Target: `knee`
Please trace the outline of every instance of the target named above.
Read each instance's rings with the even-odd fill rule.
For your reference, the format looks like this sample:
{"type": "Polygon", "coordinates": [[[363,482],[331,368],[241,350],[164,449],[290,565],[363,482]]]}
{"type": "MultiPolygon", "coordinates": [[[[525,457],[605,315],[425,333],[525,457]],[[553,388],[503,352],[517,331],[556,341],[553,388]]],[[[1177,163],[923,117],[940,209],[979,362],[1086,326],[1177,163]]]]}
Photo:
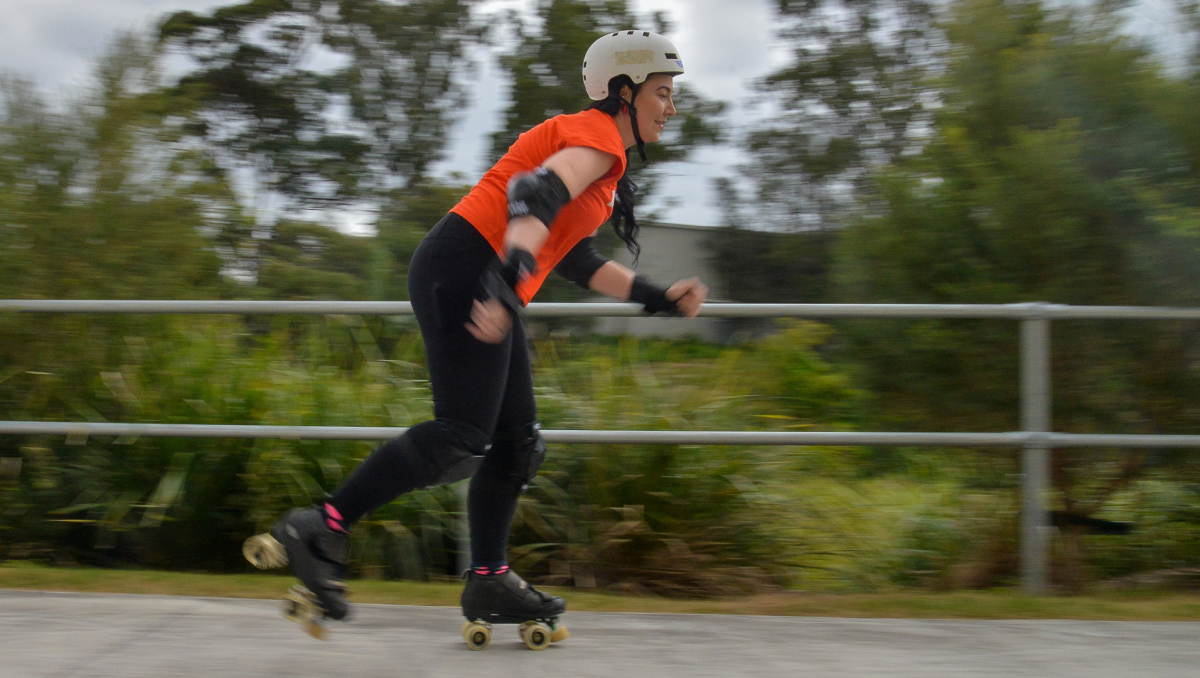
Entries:
{"type": "Polygon", "coordinates": [[[449,419],[441,419],[419,423],[409,429],[406,434],[412,444],[414,452],[419,458],[426,470],[423,474],[428,480],[421,486],[429,487],[452,483],[472,476],[482,464],[489,440],[488,434],[469,424],[449,419]]]}
{"type": "Polygon", "coordinates": [[[545,458],[547,448],[542,434],[539,421],[495,432],[492,438],[492,447],[479,472],[485,475],[518,481],[523,491],[536,475],[545,458]]]}

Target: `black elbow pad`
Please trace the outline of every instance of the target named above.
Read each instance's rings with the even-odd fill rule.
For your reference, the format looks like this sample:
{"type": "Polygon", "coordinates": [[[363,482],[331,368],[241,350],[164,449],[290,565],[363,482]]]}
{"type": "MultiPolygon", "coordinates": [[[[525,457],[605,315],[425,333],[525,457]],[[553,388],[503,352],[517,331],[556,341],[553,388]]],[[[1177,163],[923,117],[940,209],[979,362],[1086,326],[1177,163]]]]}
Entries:
{"type": "Polygon", "coordinates": [[[540,167],[535,171],[515,174],[509,181],[507,190],[509,213],[509,219],[529,215],[539,219],[548,228],[563,205],[570,201],[570,193],[564,183],[553,170],[540,167]]]}

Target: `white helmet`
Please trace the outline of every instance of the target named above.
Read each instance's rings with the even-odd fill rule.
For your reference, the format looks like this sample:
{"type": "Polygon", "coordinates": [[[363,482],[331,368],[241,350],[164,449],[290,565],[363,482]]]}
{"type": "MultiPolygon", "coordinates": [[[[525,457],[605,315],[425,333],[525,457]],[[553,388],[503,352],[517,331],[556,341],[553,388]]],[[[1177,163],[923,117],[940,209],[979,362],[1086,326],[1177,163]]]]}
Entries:
{"type": "Polygon", "coordinates": [[[604,35],[595,41],[586,53],[582,70],[585,87],[590,98],[598,101],[608,98],[608,82],[615,76],[627,74],[635,84],[642,84],[651,73],[684,74],[683,64],[674,45],[662,35],[646,31],[627,30],[604,35]]]}

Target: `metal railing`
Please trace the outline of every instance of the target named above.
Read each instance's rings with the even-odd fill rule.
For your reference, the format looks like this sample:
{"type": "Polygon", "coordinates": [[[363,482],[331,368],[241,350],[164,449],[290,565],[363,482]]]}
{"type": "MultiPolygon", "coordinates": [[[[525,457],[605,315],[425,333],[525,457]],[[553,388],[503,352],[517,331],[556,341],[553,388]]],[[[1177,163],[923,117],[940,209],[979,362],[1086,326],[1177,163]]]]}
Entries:
{"type": "MultiPolygon", "coordinates": [[[[888,304],[753,304],[709,303],[700,311],[703,318],[949,318],[1010,319],[1020,322],[1020,431],[968,433],[910,432],[817,432],[544,430],[544,437],[551,443],[846,446],[893,446],[1022,447],[1021,576],[1023,590],[1033,594],[1044,594],[1048,588],[1049,488],[1050,451],[1058,447],[1200,447],[1200,435],[1068,434],[1051,431],[1050,321],[1058,320],[1105,319],[1152,320],[1200,320],[1200,308],[1171,308],[1061,305],[1042,303],[990,305],[888,304]]],[[[0,300],[0,312],[67,313],[366,315],[402,316],[413,315],[409,302],[152,301],[50,300],[0,300]]],[[[402,434],[405,428],[357,427],[148,424],[0,421],[0,435],[61,435],[76,439],[93,435],[112,436],[383,440],[402,434]]],[[[533,303],[525,311],[527,317],[626,317],[642,315],[638,305],[622,303],[533,303]]]]}

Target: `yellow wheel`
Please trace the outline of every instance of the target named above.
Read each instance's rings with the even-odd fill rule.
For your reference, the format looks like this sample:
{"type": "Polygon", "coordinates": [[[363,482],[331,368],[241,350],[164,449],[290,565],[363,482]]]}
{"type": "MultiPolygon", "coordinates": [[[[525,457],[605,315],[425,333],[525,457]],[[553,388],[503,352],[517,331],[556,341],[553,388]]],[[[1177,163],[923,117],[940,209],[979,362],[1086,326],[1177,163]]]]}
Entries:
{"type": "Polygon", "coordinates": [[[479,651],[485,649],[490,645],[491,637],[491,629],[489,625],[472,622],[468,622],[467,626],[463,630],[463,636],[470,649],[479,651]]]}
{"type": "Polygon", "coordinates": [[[290,587],[282,603],[282,613],[285,618],[299,625],[311,636],[319,640],[325,640],[327,636],[327,630],[323,623],[323,614],[313,594],[306,588],[298,584],[290,587]]]}
{"type": "Polygon", "coordinates": [[[318,640],[326,640],[326,636],[327,632],[325,626],[316,620],[312,620],[304,625],[305,630],[309,635],[318,640]]]}
{"type": "Polygon", "coordinates": [[[283,567],[288,563],[286,549],[268,533],[264,533],[247,538],[243,545],[243,554],[246,560],[259,569],[271,569],[283,567]]]}
{"type": "Polygon", "coordinates": [[[469,630],[476,624],[471,621],[465,621],[461,629],[461,636],[465,642],[469,642],[469,630]]]}
{"type": "Polygon", "coordinates": [[[282,612],[284,617],[289,620],[301,624],[305,624],[307,620],[313,618],[317,613],[316,606],[307,589],[298,585],[292,585],[286,594],[282,604],[282,612]]]}
{"type": "Polygon", "coordinates": [[[543,650],[550,645],[551,641],[552,633],[549,627],[542,623],[538,622],[531,623],[533,624],[522,625],[522,638],[527,646],[533,650],[543,650]]]}
{"type": "Polygon", "coordinates": [[[555,625],[552,627],[551,640],[552,643],[559,643],[569,638],[570,634],[566,626],[560,625],[555,625]]]}

